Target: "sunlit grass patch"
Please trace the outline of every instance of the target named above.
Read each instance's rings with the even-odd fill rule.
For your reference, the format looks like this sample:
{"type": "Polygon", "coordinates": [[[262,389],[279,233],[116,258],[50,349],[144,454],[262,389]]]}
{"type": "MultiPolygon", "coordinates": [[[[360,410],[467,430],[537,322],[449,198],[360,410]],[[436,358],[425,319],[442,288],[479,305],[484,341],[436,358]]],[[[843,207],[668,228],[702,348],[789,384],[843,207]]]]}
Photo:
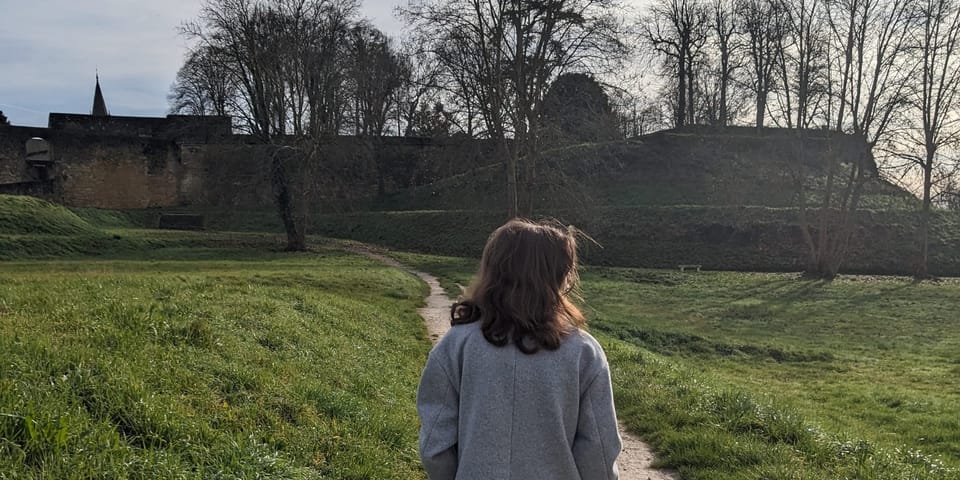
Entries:
{"type": "Polygon", "coordinates": [[[416,309],[425,291],[414,277],[360,257],[329,250],[300,254],[221,250],[199,251],[187,250],[156,253],[143,260],[26,261],[0,264],[0,431],[0,476],[19,478],[195,478],[422,478],[416,450],[417,421],[414,405],[416,385],[429,345],[416,309]]]}

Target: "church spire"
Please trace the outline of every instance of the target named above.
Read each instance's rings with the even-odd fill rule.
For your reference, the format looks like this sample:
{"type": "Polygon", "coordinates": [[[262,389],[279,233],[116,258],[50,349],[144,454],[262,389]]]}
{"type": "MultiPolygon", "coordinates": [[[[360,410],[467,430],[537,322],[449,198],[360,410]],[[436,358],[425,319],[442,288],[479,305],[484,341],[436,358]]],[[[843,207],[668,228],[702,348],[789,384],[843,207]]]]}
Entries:
{"type": "Polygon", "coordinates": [[[109,116],[104,99],[99,82],[99,75],[97,72],[96,79],[96,83],[94,100],[91,115],[96,116],[109,116]]]}

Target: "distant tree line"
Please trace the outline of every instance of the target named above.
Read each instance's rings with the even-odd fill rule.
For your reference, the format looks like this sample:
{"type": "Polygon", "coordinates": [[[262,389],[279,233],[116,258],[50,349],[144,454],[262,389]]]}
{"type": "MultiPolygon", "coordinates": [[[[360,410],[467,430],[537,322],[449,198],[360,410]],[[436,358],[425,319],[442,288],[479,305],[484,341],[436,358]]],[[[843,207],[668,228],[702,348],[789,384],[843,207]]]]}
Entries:
{"type": "MultiPolygon", "coordinates": [[[[399,10],[412,35],[400,46],[359,16],[359,0],[205,0],[200,17],[182,27],[194,44],[170,91],[171,110],[181,113],[234,116],[240,129],[267,143],[282,142],[289,151],[274,158],[278,205],[296,206],[307,201],[309,188],[292,184],[308,169],[322,163],[324,138],[345,133],[375,139],[383,135],[449,136],[454,134],[495,140],[504,168],[510,216],[532,214],[537,192],[555,180],[559,170],[546,163],[544,152],[558,144],[608,140],[665,126],[680,127],[693,124],[775,126],[796,130],[798,154],[803,155],[804,138],[812,128],[859,135],[872,151],[882,154],[891,173],[922,180],[917,278],[925,277],[930,209],[959,203],[955,147],[960,134],[960,63],[955,54],[960,32],[960,0],[653,0],[638,19],[625,18],[616,0],[413,0],[399,10]],[[641,103],[630,86],[597,81],[623,67],[631,51],[655,59],[664,86],[641,103]]],[[[853,231],[865,183],[874,173],[867,153],[859,158],[827,158],[822,172],[807,172],[802,161],[797,166],[798,205],[811,274],[829,278],[837,273],[853,231]],[[814,177],[826,179],[814,195],[808,182],[814,177]]],[[[302,248],[302,209],[290,207],[284,214],[291,248],[302,248]]]]}
{"type": "Polygon", "coordinates": [[[420,109],[421,87],[413,76],[416,69],[385,35],[357,15],[358,3],[351,0],[206,0],[197,19],[183,25],[182,32],[194,45],[177,75],[169,96],[172,112],[197,115],[229,115],[236,119],[235,127],[263,143],[274,146],[272,158],[272,177],[278,210],[287,232],[289,250],[300,250],[306,248],[306,218],[317,191],[311,180],[322,174],[323,158],[333,136],[349,133],[374,139],[387,133],[391,118],[400,118],[407,128],[403,133],[411,136],[433,126],[420,109]]]}
{"type": "MultiPolygon", "coordinates": [[[[927,277],[929,215],[935,200],[946,207],[957,200],[957,143],[960,133],[960,61],[956,49],[960,31],[960,4],[955,0],[654,0],[641,21],[642,39],[659,54],[667,87],[662,102],[671,111],[672,125],[702,124],[723,125],[735,123],[798,129],[820,128],[862,136],[895,178],[919,178],[918,185],[907,185],[919,191],[922,203],[919,219],[917,278],[927,277]]],[[[827,182],[816,208],[806,208],[802,185],[799,202],[806,240],[811,253],[810,270],[828,278],[836,273],[848,242],[867,172],[862,160],[828,165],[827,182]]]]}
{"type": "MultiPolygon", "coordinates": [[[[493,2],[468,0],[414,1],[401,13],[413,29],[412,46],[399,47],[357,14],[359,4],[352,0],[206,0],[198,19],[184,25],[182,32],[194,45],[173,84],[169,98],[172,112],[200,115],[230,115],[238,120],[237,128],[268,144],[277,145],[273,171],[277,205],[288,234],[288,249],[305,248],[304,223],[312,189],[296,180],[315,176],[322,161],[325,139],[342,133],[374,138],[395,132],[402,135],[446,136],[454,133],[496,140],[507,180],[509,216],[533,213],[535,192],[554,169],[543,169],[541,155],[548,130],[554,145],[570,130],[558,116],[579,114],[555,103],[544,124],[544,102],[554,80],[565,73],[598,71],[618,62],[626,51],[612,0],[498,0],[493,2]]],[[[586,113],[598,122],[615,125],[602,88],[588,74],[573,79],[583,93],[594,100],[579,103],[586,108],[603,110],[586,113]]]]}

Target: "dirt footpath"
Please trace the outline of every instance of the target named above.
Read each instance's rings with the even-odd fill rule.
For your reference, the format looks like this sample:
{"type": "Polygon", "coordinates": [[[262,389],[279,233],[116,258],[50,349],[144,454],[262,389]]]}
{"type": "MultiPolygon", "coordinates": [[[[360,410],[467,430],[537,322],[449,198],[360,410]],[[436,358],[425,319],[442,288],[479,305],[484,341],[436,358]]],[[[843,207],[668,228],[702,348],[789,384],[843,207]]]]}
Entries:
{"type": "MultiPolygon", "coordinates": [[[[415,275],[428,284],[430,288],[430,293],[426,299],[426,305],[418,310],[424,320],[432,342],[436,343],[449,329],[450,309],[452,302],[441,287],[437,279],[429,274],[407,268],[392,258],[361,248],[354,250],[389,265],[405,270],[415,275]]],[[[623,448],[617,462],[619,467],[621,480],[679,480],[679,476],[675,473],[670,471],[651,468],[650,465],[654,458],[654,453],[649,446],[625,430],[621,423],[619,427],[623,443],[623,448]]]]}

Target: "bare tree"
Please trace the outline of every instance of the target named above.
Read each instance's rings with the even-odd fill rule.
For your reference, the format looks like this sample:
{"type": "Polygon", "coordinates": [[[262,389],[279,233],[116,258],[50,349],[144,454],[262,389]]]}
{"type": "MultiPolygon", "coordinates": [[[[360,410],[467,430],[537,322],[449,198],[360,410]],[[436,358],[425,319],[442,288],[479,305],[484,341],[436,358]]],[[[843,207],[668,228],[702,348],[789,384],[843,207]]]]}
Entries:
{"type": "Polygon", "coordinates": [[[717,124],[725,127],[731,119],[730,98],[730,88],[734,73],[741,66],[738,57],[738,45],[735,40],[740,28],[735,13],[735,0],[713,0],[711,7],[711,27],[717,55],[717,66],[716,71],[718,95],[715,119],[717,124]]]}
{"type": "Polygon", "coordinates": [[[945,151],[960,140],[960,116],[956,113],[960,102],[960,60],[955,55],[960,42],[960,5],[954,0],[920,0],[914,5],[919,23],[913,44],[918,57],[919,77],[910,97],[913,112],[919,119],[919,125],[910,136],[910,141],[922,151],[917,154],[904,153],[919,169],[922,176],[922,203],[918,236],[919,248],[915,277],[919,280],[928,278],[929,234],[934,188],[938,180],[938,173],[947,170],[952,160],[945,151]]]}
{"type": "Polygon", "coordinates": [[[788,128],[809,128],[823,105],[826,95],[827,44],[822,12],[823,4],[821,0],[782,0],[782,9],[785,14],[784,33],[780,38],[780,45],[777,49],[781,86],[777,97],[781,114],[780,118],[788,128]]]}
{"type": "Polygon", "coordinates": [[[287,233],[287,248],[293,250],[306,249],[306,216],[315,187],[306,181],[315,177],[324,139],[337,134],[342,124],[344,106],[342,62],[344,58],[343,45],[357,7],[353,1],[331,0],[207,0],[203,5],[198,20],[184,24],[183,33],[198,43],[198,48],[209,53],[236,88],[236,113],[252,134],[262,143],[271,146],[272,178],[278,211],[287,233]]]}
{"type": "Polygon", "coordinates": [[[367,136],[382,136],[387,123],[389,114],[395,107],[399,90],[404,80],[404,67],[397,53],[393,49],[388,38],[381,32],[367,23],[363,22],[354,26],[350,32],[349,62],[350,82],[352,89],[355,134],[367,136]]]}
{"type": "Polygon", "coordinates": [[[830,34],[827,77],[828,103],[824,118],[834,131],[852,134],[863,139],[864,147],[861,152],[844,162],[836,148],[823,159],[823,171],[814,173],[823,183],[817,208],[811,212],[807,207],[808,196],[806,162],[798,162],[800,224],[809,255],[807,270],[808,275],[824,278],[834,278],[843,262],[852,236],[865,183],[878,174],[872,152],[890,150],[892,140],[891,127],[904,113],[907,88],[910,82],[913,63],[907,55],[907,41],[911,26],[907,0],[831,0],[825,4],[826,21],[830,34]]]}
{"type": "Polygon", "coordinates": [[[755,115],[755,125],[760,129],[764,124],[769,94],[776,88],[775,73],[785,28],[785,14],[781,0],[739,0],[737,7],[737,14],[745,36],[747,51],[750,63],[750,89],[754,95],[755,115]]]}
{"type": "Polygon", "coordinates": [[[411,125],[422,102],[431,103],[439,89],[438,77],[441,71],[438,63],[432,55],[415,42],[408,41],[401,44],[396,54],[399,85],[394,94],[394,107],[391,113],[391,120],[398,136],[411,136],[411,125]]]}
{"type": "MultiPolygon", "coordinates": [[[[486,135],[498,143],[498,156],[506,162],[508,200],[512,214],[517,211],[516,161],[512,156],[507,138],[509,128],[506,110],[509,103],[507,76],[508,63],[506,48],[506,15],[509,5],[505,0],[488,1],[476,0],[425,1],[413,2],[401,12],[407,22],[413,26],[417,41],[428,55],[440,66],[439,81],[467,103],[477,107],[486,135]]],[[[421,101],[408,102],[411,117],[415,114],[421,101]]]]}
{"type": "Polygon", "coordinates": [[[512,116],[514,139],[518,157],[522,160],[523,189],[518,196],[521,214],[532,215],[534,207],[535,190],[548,186],[542,180],[549,176],[538,173],[540,152],[542,151],[540,118],[543,100],[549,87],[557,76],[572,69],[588,70],[601,69],[619,64],[626,51],[621,41],[619,21],[614,13],[615,0],[551,0],[534,2],[514,0],[512,11],[508,13],[512,24],[512,36],[508,36],[512,65],[510,78],[515,100],[512,116]]]}
{"type": "Polygon", "coordinates": [[[832,0],[827,3],[827,22],[831,32],[835,63],[831,66],[833,83],[840,83],[831,87],[838,101],[832,125],[837,131],[848,131],[864,135],[872,147],[883,141],[891,126],[905,105],[905,96],[914,72],[915,62],[906,57],[912,18],[909,0],[832,0]]]}
{"type": "Polygon", "coordinates": [[[413,3],[402,12],[456,86],[455,92],[470,100],[464,103],[480,112],[488,136],[499,141],[506,169],[509,215],[531,214],[538,176],[537,167],[541,146],[538,138],[540,105],[551,81],[559,74],[573,68],[587,69],[621,57],[624,48],[619,39],[619,23],[613,13],[614,0],[543,0],[539,1],[507,0],[426,0],[413,3]]]}
{"type": "Polygon", "coordinates": [[[202,47],[189,52],[187,59],[178,72],[168,98],[171,113],[178,113],[194,115],[212,115],[227,116],[233,112],[237,94],[236,87],[224,64],[224,59],[214,57],[216,53],[211,49],[202,47]]]}
{"type": "Polygon", "coordinates": [[[674,125],[679,128],[690,122],[695,116],[694,91],[696,60],[708,37],[710,17],[707,7],[699,0],[657,0],[649,6],[642,25],[644,38],[662,55],[675,83],[675,100],[674,125]]]}

